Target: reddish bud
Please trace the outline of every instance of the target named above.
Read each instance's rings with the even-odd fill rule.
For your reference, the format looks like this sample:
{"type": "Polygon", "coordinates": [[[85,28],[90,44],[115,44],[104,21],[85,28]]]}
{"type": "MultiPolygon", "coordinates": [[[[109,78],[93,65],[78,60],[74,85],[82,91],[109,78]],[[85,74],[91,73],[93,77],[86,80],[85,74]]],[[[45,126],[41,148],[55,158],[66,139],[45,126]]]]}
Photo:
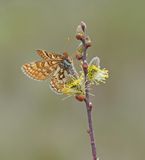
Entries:
{"type": "Polygon", "coordinates": [[[90,42],[86,43],[86,48],[88,48],[92,46],[90,42]]]}
{"type": "Polygon", "coordinates": [[[81,33],[77,33],[76,35],[76,39],[79,40],[84,40],[85,38],[85,36],[81,33]]]}
{"type": "Polygon", "coordinates": [[[76,59],[78,60],[82,60],[82,55],[76,53],[76,59]]]}
{"type": "Polygon", "coordinates": [[[88,65],[86,61],[85,61],[82,66],[83,66],[83,69],[87,69],[88,67],[88,65]]]}
{"type": "Polygon", "coordinates": [[[91,104],[93,103],[89,102],[89,110],[92,110],[93,105],[91,104]]]}
{"type": "Polygon", "coordinates": [[[86,45],[87,49],[89,47],[91,47],[91,40],[89,36],[87,36],[86,39],[86,45]]]}
{"type": "Polygon", "coordinates": [[[85,100],[85,96],[83,95],[76,95],[75,98],[79,101],[81,102],[85,100]]]}
{"type": "Polygon", "coordinates": [[[76,58],[77,60],[81,60],[82,58],[82,52],[80,52],[79,48],[75,53],[76,58]]]}

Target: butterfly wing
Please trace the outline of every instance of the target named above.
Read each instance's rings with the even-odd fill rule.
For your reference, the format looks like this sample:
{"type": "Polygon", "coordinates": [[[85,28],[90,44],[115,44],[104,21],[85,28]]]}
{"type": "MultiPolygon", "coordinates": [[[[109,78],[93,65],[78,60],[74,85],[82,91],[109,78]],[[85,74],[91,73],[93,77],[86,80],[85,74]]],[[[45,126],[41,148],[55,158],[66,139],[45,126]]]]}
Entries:
{"type": "Polygon", "coordinates": [[[58,79],[56,78],[58,77],[53,76],[50,82],[50,87],[52,91],[58,94],[62,94],[62,89],[64,88],[65,84],[66,83],[60,83],[58,79]]]}
{"type": "Polygon", "coordinates": [[[47,52],[43,50],[36,50],[37,53],[42,59],[50,61],[49,60],[61,61],[63,59],[63,55],[54,53],[52,52],[47,52]]]}
{"type": "Polygon", "coordinates": [[[43,50],[36,50],[37,53],[42,59],[47,60],[49,59],[49,56],[47,52],[43,50]]]}
{"type": "Polygon", "coordinates": [[[71,75],[68,71],[63,68],[62,68],[59,66],[58,66],[56,71],[53,75],[50,81],[50,87],[55,93],[62,94],[62,90],[65,86],[66,82],[68,81],[71,76],[71,75]]]}
{"type": "MultiPolygon", "coordinates": [[[[58,78],[61,76],[53,76],[51,79],[50,83],[50,87],[52,91],[58,94],[67,94],[68,90],[67,92],[67,87],[69,83],[73,82],[73,81],[77,78],[72,75],[68,74],[68,76],[66,73],[63,79],[58,78]]],[[[75,91],[75,89],[73,86],[71,87],[69,92],[74,89],[75,91]]]]}
{"type": "Polygon", "coordinates": [[[56,63],[52,65],[52,63],[48,61],[38,61],[36,62],[28,63],[23,65],[22,68],[23,72],[29,77],[35,80],[44,80],[50,77],[51,75],[56,69],[58,65],[58,63],[56,63]]]}
{"type": "Polygon", "coordinates": [[[29,77],[36,80],[44,80],[48,78],[50,78],[50,77],[56,70],[59,64],[63,59],[63,56],[61,55],[50,52],[47,52],[43,50],[38,50],[36,51],[39,56],[44,60],[40,61],[24,64],[22,67],[23,72],[29,77]]]}

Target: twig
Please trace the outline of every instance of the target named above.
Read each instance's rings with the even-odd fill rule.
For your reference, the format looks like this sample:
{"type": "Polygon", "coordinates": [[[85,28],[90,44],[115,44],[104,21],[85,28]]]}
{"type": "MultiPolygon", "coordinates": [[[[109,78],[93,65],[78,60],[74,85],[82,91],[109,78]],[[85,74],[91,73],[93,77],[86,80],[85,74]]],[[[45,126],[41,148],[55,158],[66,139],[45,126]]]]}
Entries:
{"type": "MultiPolygon", "coordinates": [[[[85,89],[86,97],[85,102],[87,111],[88,123],[89,127],[89,131],[88,131],[90,138],[90,142],[92,150],[92,152],[93,160],[97,160],[96,146],[95,142],[94,133],[92,121],[92,103],[90,102],[89,95],[89,81],[87,79],[87,75],[88,71],[87,68],[82,67],[84,68],[84,76],[86,77],[84,77],[86,84],[85,82],[85,86],[86,90],[85,89]]],[[[83,66],[86,66],[87,62],[86,57],[86,49],[88,49],[84,46],[86,46],[84,42],[83,58],[83,66]]]]}
{"type": "Polygon", "coordinates": [[[87,78],[88,70],[87,56],[86,52],[89,46],[90,47],[91,45],[90,40],[88,36],[87,37],[85,33],[86,25],[84,22],[80,22],[82,23],[78,26],[78,34],[76,38],[79,40],[81,40],[82,44],[82,67],[84,72],[85,88],[85,100],[84,100],[86,105],[88,121],[89,128],[88,133],[89,133],[90,141],[92,152],[92,154],[93,160],[97,160],[98,159],[97,156],[95,140],[94,135],[94,131],[92,121],[92,103],[90,102],[89,93],[90,92],[89,89],[89,82],[87,78]]]}

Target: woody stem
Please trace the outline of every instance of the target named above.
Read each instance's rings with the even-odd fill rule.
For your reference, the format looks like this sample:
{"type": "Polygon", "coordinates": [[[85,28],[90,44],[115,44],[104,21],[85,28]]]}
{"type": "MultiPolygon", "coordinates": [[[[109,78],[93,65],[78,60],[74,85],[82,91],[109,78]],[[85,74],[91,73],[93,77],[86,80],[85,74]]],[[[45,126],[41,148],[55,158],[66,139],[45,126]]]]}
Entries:
{"type": "Polygon", "coordinates": [[[96,144],[95,143],[94,132],[92,120],[92,103],[90,102],[89,91],[89,81],[87,79],[88,70],[87,57],[86,55],[87,47],[85,40],[82,40],[83,48],[83,58],[82,56],[83,65],[82,63],[84,73],[85,85],[85,95],[86,93],[85,98],[86,96],[85,101],[87,112],[88,124],[89,128],[88,132],[90,140],[91,147],[92,151],[92,154],[93,160],[97,160],[96,144]]]}

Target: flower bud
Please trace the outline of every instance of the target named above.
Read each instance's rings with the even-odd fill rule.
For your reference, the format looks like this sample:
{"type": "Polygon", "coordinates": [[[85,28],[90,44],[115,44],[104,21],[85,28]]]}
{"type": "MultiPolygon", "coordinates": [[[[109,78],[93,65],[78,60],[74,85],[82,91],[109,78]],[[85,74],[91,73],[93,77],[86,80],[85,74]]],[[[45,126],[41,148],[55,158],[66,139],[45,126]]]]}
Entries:
{"type": "Polygon", "coordinates": [[[92,110],[93,104],[92,106],[92,102],[89,102],[89,110],[92,110]]]}
{"type": "Polygon", "coordinates": [[[82,60],[82,56],[83,57],[81,53],[77,52],[75,54],[77,60],[82,60]]]}
{"type": "Polygon", "coordinates": [[[76,35],[76,39],[79,40],[84,40],[85,38],[84,34],[80,33],[77,33],[76,35]]]}
{"type": "Polygon", "coordinates": [[[79,101],[81,102],[85,100],[85,96],[83,95],[76,95],[75,98],[79,101]]]}
{"type": "Polygon", "coordinates": [[[81,26],[83,31],[85,32],[86,27],[87,29],[85,22],[81,21],[81,26]]]}
{"type": "Polygon", "coordinates": [[[87,61],[84,61],[83,65],[82,65],[84,70],[86,70],[88,68],[88,64],[87,61]]]}
{"type": "Polygon", "coordinates": [[[90,129],[87,129],[87,133],[90,134],[90,129]]]}
{"type": "Polygon", "coordinates": [[[82,52],[83,54],[83,46],[81,42],[79,46],[78,46],[75,54],[77,59],[80,60],[81,60],[83,56],[82,52]]]}
{"type": "Polygon", "coordinates": [[[87,36],[86,39],[86,45],[87,49],[89,47],[91,47],[91,40],[89,36],[87,36]]]}
{"type": "Polygon", "coordinates": [[[83,29],[81,25],[78,25],[77,29],[76,30],[76,39],[79,40],[84,40],[85,39],[85,35],[83,29]]]}
{"type": "Polygon", "coordinates": [[[84,33],[83,29],[81,25],[78,25],[76,31],[76,33],[80,33],[84,34],[84,33]]]}

